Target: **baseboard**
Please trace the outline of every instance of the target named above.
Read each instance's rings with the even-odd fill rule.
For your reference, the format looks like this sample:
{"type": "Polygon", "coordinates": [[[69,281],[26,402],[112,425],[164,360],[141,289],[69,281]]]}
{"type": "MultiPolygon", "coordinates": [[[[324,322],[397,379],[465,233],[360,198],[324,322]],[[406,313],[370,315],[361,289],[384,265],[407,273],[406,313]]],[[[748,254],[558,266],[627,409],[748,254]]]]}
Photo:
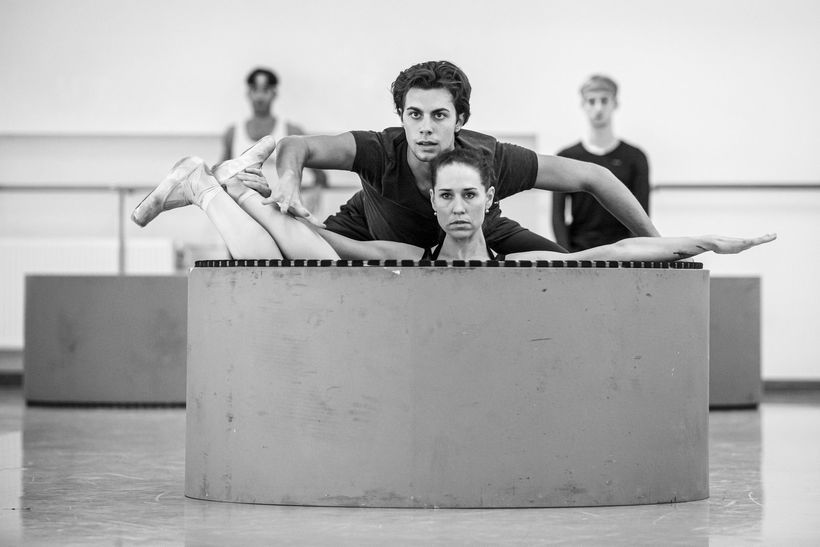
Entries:
{"type": "MultiPolygon", "coordinates": [[[[812,392],[816,391],[820,392],[820,380],[765,380],[763,383],[763,389],[764,393],[803,392],[812,392]]],[[[0,371],[0,386],[22,386],[23,380],[23,371],[0,371]]],[[[751,405],[739,405],[747,407],[755,407],[756,403],[751,405]]]]}
{"type": "Polygon", "coordinates": [[[21,387],[23,382],[23,375],[22,371],[0,371],[0,387],[21,387]]]}
{"type": "Polygon", "coordinates": [[[763,391],[769,393],[777,393],[787,391],[807,392],[810,391],[820,391],[820,380],[763,380],[763,391]]]}

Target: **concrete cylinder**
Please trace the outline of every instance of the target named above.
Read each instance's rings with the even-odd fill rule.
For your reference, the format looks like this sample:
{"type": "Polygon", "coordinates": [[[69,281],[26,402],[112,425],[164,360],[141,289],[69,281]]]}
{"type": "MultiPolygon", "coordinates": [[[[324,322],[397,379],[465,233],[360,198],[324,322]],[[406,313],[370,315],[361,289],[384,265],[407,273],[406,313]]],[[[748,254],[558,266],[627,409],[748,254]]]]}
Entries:
{"type": "Polygon", "coordinates": [[[708,376],[709,279],[707,270],[621,267],[611,262],[608,267],[458,267],[380,266],[352,267],[195,267],[189,276],[186,496],[208,500],[273,504],[385,507],[556,507],[640,504],[698,500],[708,496],[708,376]]]}

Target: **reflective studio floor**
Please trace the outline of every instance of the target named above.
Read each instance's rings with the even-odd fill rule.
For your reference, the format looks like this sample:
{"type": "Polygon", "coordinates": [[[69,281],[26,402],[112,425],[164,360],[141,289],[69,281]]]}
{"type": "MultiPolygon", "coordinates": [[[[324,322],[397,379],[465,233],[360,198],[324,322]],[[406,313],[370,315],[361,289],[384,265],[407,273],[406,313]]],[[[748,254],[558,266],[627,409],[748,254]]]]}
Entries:
{"type": "Polygon", "coordinates": [[[540,545],[820,545],[820,397],[817,393],[768,395],[758,410],[710,412],[710,499],[697,502],[644,506],[591,508],[495,510],[418,510],[292,507],[216,503],[187,499],[183,496],[185,410],[176,408],[49,408],[25,406],[20,388],[0,388],[0,545],[462,545],[540,545]]]}

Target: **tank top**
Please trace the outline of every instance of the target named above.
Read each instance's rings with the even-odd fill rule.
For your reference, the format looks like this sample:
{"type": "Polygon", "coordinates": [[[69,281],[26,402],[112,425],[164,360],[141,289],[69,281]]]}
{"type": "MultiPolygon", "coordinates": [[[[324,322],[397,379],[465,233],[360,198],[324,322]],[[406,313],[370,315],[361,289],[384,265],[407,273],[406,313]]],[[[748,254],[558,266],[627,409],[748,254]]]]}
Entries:
{"type": "MultiPolygon", "coordinates": [[[[420,260],[437,260],[441,249],[442,245],[437,245],[434,249],[426,248],[423,255],[420,260]]],[[[495,254],[487,245],[487,252],[490,260],[497,261],[501,261],[505,260],[505,255],[499,254],[495,254]]]]}
{"type": "MultiPolygon", "coordinates": [[[[247,132],[246,126],[247,120],[243,119],[238,122],[234,125],[234,132],[232,144],[231,157],[236,157],[253,145],[256,141],[251,139],[247,132]]],[[[288,120],[280,117],[278,117],[271,133],[277,143],[283,138],[288,136],[288,127],[290,124],[288,120]]],[[[275,166],[276,150],[262,166],[263,173],[269,184],[273,181],[278,180],[278,176],[275,166]]],[[[315,178],[313,173],[308,168],[303,171],[302,188],[310,187],[315,184],[315,178]]]]}

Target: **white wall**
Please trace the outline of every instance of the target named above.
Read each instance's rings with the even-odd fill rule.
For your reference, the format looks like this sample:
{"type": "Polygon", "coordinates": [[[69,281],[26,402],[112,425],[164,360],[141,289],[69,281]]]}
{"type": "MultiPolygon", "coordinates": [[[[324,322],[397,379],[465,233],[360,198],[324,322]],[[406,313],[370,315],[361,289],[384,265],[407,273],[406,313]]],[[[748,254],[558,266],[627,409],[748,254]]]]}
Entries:
{"type": "MultiPolygon", "coordinates": [[[[583,127],[576,88],[586,75],[599,71],[612,74],[622,85],[618,132],[649,152],[654,182],[757,182],[792,183],[820,181],[817,91],[820,87],[820,5],[816,0],[630,0],[625,2],[556,0],[422,0],[411,3],[392,0],[217,1],[171,0],[0,0],[0,135],[5,146],[29,139],[67,138],[69,149],[85,137],[90,144],[103,137],[188,136],[212,143],[190,152],[212,158],[214,137],[247,110],[242,82],[251,66],[272,65],[283,79],[276,108],[314,132],[373,129],[396,124],[388,86],[400,70],[421,60],[448,58],[467,70],[474,87],[470,128],[498,134],[537,135],[539,150],[550,153],[577,139],[583,127]]],[[[714,228],[785,231],[776,246],[745,257],[716,257],[714,272],[763,275],[764,310],[779,306],[764,325],[764,376],[768,378],[820,378],[820,348],[804,334],[820,330],[816,309],[820,293],[809,281],[820,260],[807,251],[818,231],[817,198],[761,192],[746,198],[674,192],[659,198],[653,217],[666,233],[707,232],[714,228]]],[[[0,183],[56,182],[49,173],[70,173],[71,182],[107,180],[132,183],[163,174],[168,165],[151,166],[105,161],[92,173],[101,146],[82,145],[76,162],[50,166],[48,151],[28,169],[10,149],[0,151],[0,183]]],[[[19,235],[27,207],[39,209],[35,198],[0,194],[0,210],[10,214],[0,221],[0,235],[19,235]]],[[[525,211],[535,203],[546,209],[549,197],[510,203],[509,209],[541,233],[549,233],[549,218],[525,211]]],[[[54,228],[62,232],[70,229],[71,219],[63,213],[54,228]]],[[[113,223],[110,214],[99,225],[113,223]]]]}
{"type": "Polygon", "coordinates": [[[820,179],[820,163],[816,159],[816,91],[820,84],[820,3],[815,0],[627,0],[554,0],[414,0],[308,0],[293,2],[264,0],[204,1],[196,0],[3,0],[0,21],[0,133],[209,133],[220,130],[246,110],[241,83],[249,68],[257,64],[273,65],[282,77],[280,108],[315,132],[378,127],[394,124],[388,86],[400,69],[420,60],[449,58],[464,68],[474,84],[472,127],[506,133],[540,133],[543,150],[552,151],[576,138],[581,126],[576,89],[590,71],[608,71],[623,84],[620,130],[649,151],[657,181],[814,181],[820,179]]]}

